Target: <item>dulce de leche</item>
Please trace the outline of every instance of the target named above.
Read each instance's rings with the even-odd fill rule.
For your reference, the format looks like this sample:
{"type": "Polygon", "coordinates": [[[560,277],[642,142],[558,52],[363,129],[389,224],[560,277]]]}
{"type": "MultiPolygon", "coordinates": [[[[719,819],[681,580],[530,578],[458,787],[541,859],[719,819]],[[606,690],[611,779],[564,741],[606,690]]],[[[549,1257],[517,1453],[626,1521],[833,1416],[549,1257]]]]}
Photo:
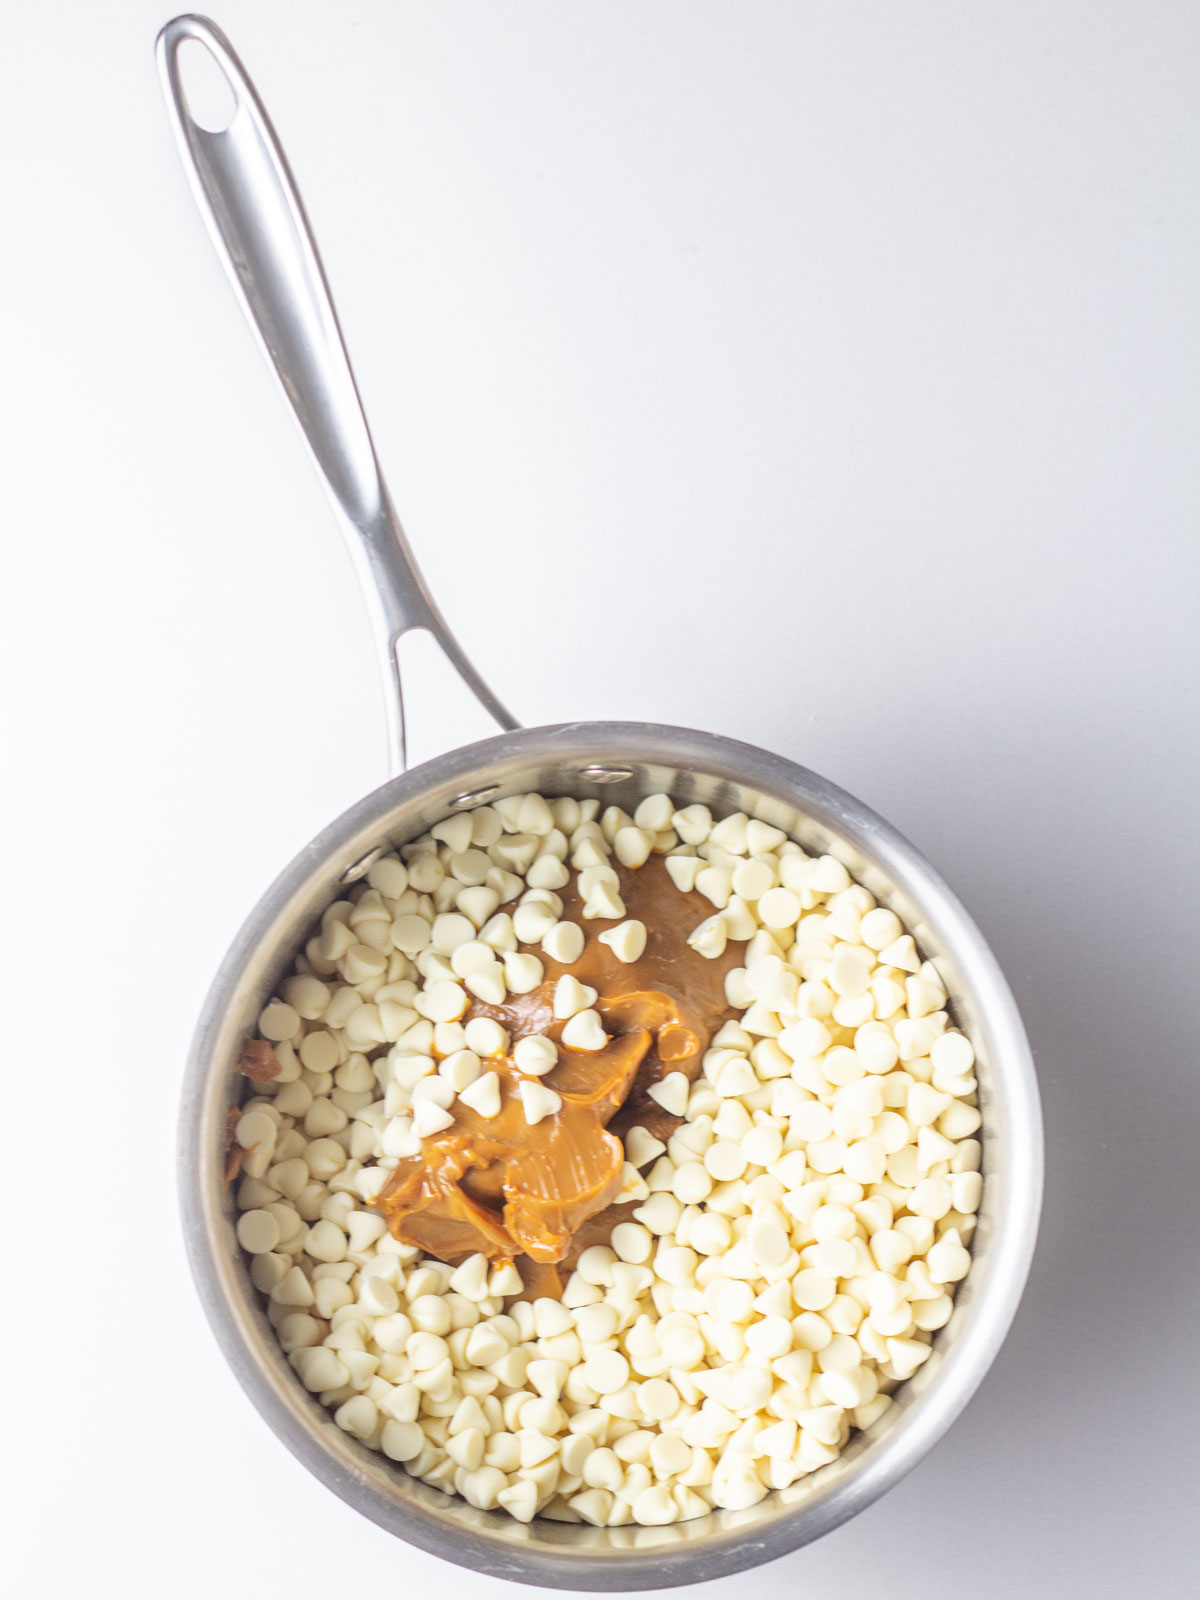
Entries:
{"type": "Polygon", "coordinates": [[[658,856],[636,870],[618,868],[625,917],[640,920],[648,930],[644,954],[625,964],[597,936],[621,919],[583,921],[575,879],[562,892],[564,919],[580,923],[587,939],[581,958],[567,966],[543,957],[545,980],[531,992],[495,1005],[474,1002],[467,1016],[495,1018],[509,1034],[509,1055],[488,1057],[483,1068],[498,1073],[501,1110],[489,1119],[456,1100],[453,1126],[422,1140],[420,1154],[401,1159],[376,1201],[394,1236],[451,1263],[472,1253],[516,1260],[528,1289],[536,1280],[540,1292],[555,1292],[553,1265],[573,1259],[584,1245],[603,1241],[631,1207],[612,1205],[622,1185],[625,1131],[638,1125],[664,1140],[679,1122],[647,1093],[668,1071],[696,1078],[713,1033],[733,1014],[723,992],[726,973],[742,959],[740,942],[714,961],[689,948],[686,937],[713,909],[703,897],[676,889],[658,856]],[[555,981],[567,971],[592,988],[609,1043],[595,1052],[567,1048],[560,1040],[565,1023],[552,1015],[555,981]],[[512,1045],[528,1034],[544,1034],[558,1045],[558,1063],[541,1080],[561,1098],[561,1108],[532,1126],[526,1121],[519,1090],[524,1077],[511,1058],[512,1045]]]}

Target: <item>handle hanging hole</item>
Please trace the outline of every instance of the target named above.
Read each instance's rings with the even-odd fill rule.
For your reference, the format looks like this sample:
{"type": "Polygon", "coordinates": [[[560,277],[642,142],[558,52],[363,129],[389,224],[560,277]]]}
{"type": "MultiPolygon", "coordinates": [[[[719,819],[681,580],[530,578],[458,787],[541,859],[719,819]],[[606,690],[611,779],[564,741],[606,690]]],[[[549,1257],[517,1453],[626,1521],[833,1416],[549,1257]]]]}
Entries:
{"type": "Polygon", "coordinates": [[[181,42],[178,53],[178,71],[186,109],[193,122],[202,130],[214,134],[223,132],[231,125],[238,108],[237,98],[221,66],[207,46],[199,40],[189,38],[181,42]]]}

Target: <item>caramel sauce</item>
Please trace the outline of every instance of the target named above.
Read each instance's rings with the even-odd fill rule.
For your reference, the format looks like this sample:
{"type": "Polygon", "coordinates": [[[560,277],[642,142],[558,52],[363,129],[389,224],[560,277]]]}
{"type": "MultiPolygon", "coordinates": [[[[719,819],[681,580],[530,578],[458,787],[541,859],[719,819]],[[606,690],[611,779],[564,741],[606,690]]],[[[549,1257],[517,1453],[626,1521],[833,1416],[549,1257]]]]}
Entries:
{"type": "Polygon", "coordinates": [[[580,959],[568,965],[549,960],[537,947],[525,947],[544,961],[545,979],[535,990],[497,1005],[475,1002],[465,1018],[492,1017],[508,1031],[511,1045],[526,1034],[543,1033],[559,1045],[559,1063],[541,1080],[562,1098],[561,1109],[532,1127],[526,1123],[518,1091],[523,1077],[509,1056],[488,1058],[483,1065],[500,1078],[501,1111],[489,1120],[455,1100],[453,1126],[422,1141],[421,1154],[400,1161],[376,1201],[394,1236],[448,1262],[476,1252],[517,1261],[528,1295],[560,1293],[557,1264],[569,1265],[586,1246],[603,1241],[634,1206],[612,1204],[622,1185],[625,1132],[639,1124],[664,1142],[679,1122],[648,1095],[649,1088],[670,1071],[695,1079],[712,1035],[733,1014],[724,994],[725,974],[741,961],[743,945],[731,943],[722,958],[709,960],[687,947],[687,935],[713,911],[703,896],[676,890],[659,856],[634,871],[617,867],[625,918],[583,921],[576,880],[561,891],[564,919],[580,923],[587,941],[580,959]],[[554,983],[566,971],[597,990],[596,1007],[611,1038],[606,1048],[591,1053],[569,1049],[560,1043],[564,1024],[552,1015],[554,983]],[[631,917],[647,926],[646,950],[636,962],[622,963],[597,935],[631,917]]]}

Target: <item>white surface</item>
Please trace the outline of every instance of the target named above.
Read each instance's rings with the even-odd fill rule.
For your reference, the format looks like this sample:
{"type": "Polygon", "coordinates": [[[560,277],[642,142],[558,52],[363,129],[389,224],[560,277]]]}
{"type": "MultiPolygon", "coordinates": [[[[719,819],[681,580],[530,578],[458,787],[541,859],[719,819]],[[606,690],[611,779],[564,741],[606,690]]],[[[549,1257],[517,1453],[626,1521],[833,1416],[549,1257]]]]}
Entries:
{"type": "MultiPolygon", "coordinates": [[[[499,692],[530,722],[603,715],[700,724],[781,750],[844,783],[907,831],[958,888],[1006,964],[1040,1061],[1048,1131],[1047,1217],[1029,1291],[1008,1344],[966,1416],[900,1489],[819,1545],[699,1596],[926,1596],[935,1584],[982,1599],[1186,1594],[1196,1478],[1196,739],[1197,12],[1180,3],[495,3],[221,0],[218,12],[274,113],[317,229],[394,497],[444,609],[499,692]]],[[[7,914],[5,1400],[11,1531],[2,1561],[14,1595],[279,1596],[445,1588],[483,1600],[501,1587],[399,1546],[309,1479],[259,1422],[217,1355],[185,1276],[173,1199],[173,1116],[188,1031],[225,942],[271,877],[318,827],[383,777],[381,718],[362,610],[323,502],[203,235],[160,109],[150,47],[167,8],[141,0],[64,0],[6,10],[3,66],[6,538],[7,831],[16,844],[7,914]]]]}

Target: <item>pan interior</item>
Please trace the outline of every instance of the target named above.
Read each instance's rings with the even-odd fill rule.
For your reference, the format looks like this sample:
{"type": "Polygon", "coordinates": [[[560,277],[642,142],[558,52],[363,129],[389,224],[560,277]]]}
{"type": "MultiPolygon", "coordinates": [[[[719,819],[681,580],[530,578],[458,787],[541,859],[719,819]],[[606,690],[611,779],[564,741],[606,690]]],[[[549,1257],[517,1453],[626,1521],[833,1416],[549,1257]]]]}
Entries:
{"type": "Polygon", "coordinates": [[[916,1462],[966,1402],[1003,1338],[1029,1264],[1040,1194],[1040,1131],[1027,1047],[1008,991],[983,940],[951,894],[912,847],[871,811],[810,771],[748,746],[707,734],[637,724],[582,724],[509,733],[440,758],[376,790],[319,836],[272,886],[235,941],[214,984],[194,1042],[179,1132],[185,1230],[197,1283],[225,1353],[257,1406],[290,1448],[343,1498],[396,1534],[450,1560],[512,1580],[577,1589],[644,1589],[697,1581],[755,1565],[825,1533],[883,1492],[916,1462]],[[933,1355],[899,1391],[887,1415],[867,1433],[855,1433],[837,1460],[747,1510],[664,1527],[602,1529],[538,1519],[527,1526],[438,1492],[346,1434],[291,1373],[233,1235],[236,1212],[220,1181],[226,1110],[245,1090],[232,1068],[242,1042],[323,910],[384,851],[408,842],[454,810],[530,790],[618,804],[630,813],[647,794],[668,791],[680,805],[703,802],[719,817],[740,810],[783,829],[810,854],[830,853],[901,919],[943,976],[955,1020],[976,1042],[985,1178],[971,1272],[959,1288],[954,1315],[935,1338],[933,1355]]]}

